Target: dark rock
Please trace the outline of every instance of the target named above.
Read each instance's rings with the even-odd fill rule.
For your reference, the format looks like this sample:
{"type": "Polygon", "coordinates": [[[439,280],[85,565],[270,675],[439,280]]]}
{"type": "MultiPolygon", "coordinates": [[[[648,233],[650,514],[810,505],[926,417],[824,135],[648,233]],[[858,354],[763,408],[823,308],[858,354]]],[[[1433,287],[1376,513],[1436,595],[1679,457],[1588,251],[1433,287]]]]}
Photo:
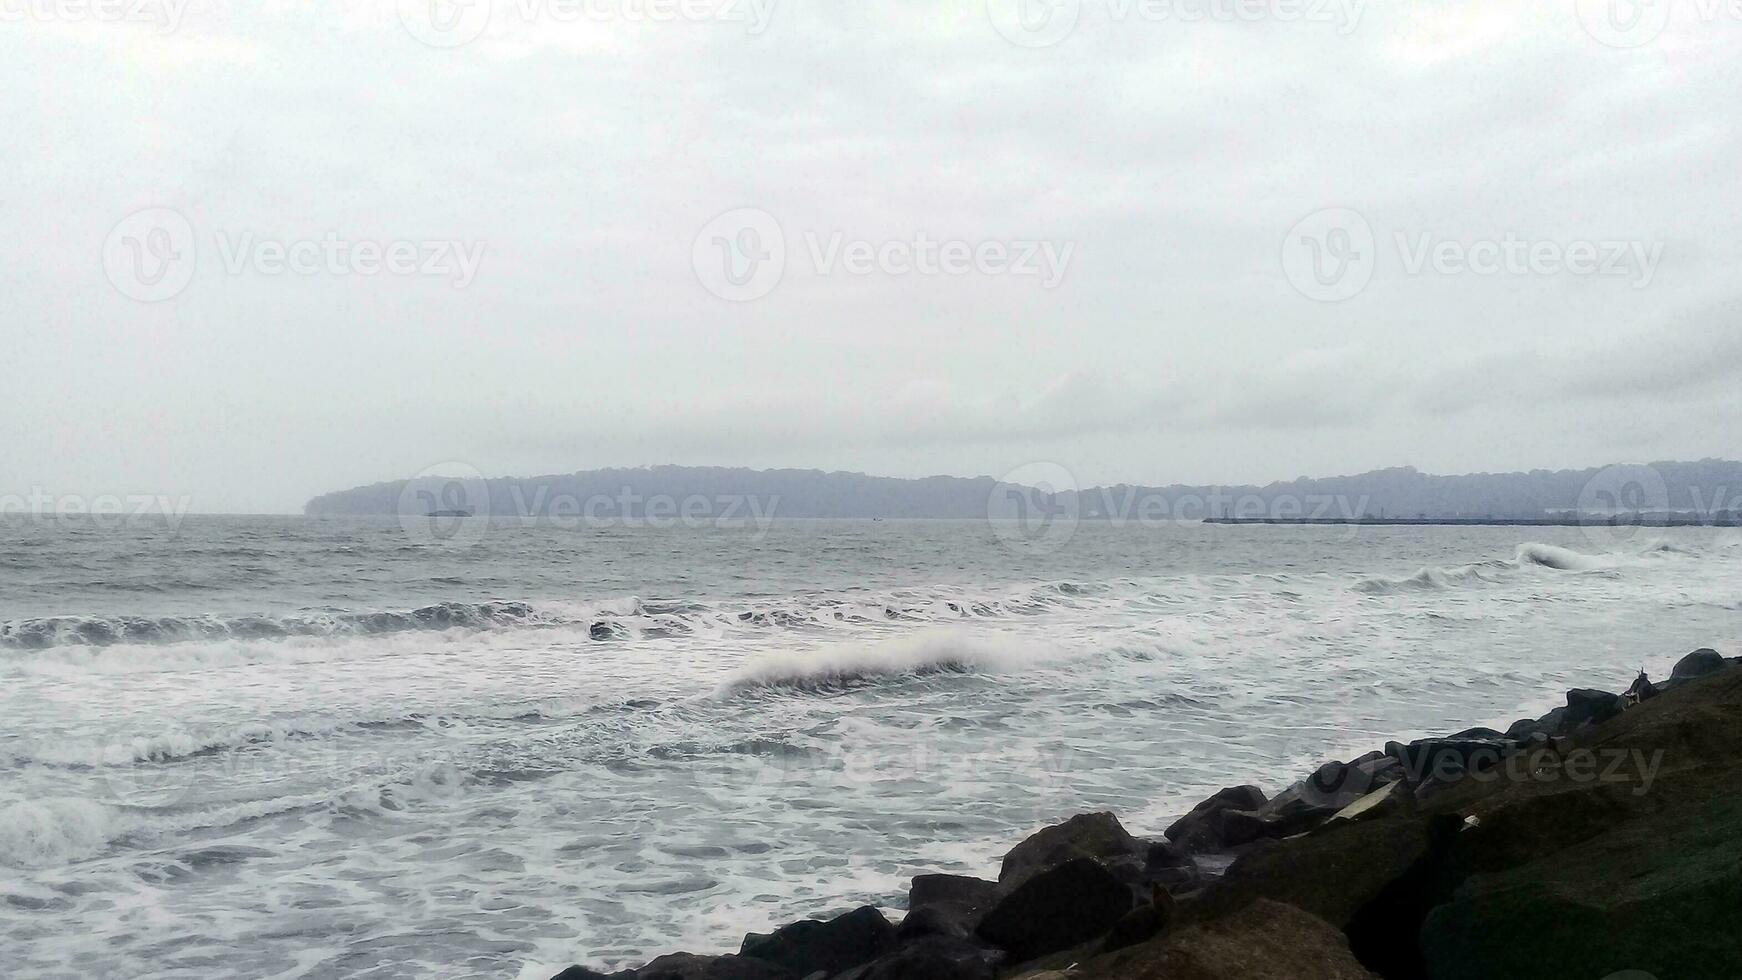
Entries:
{"type": "Polygon", "coordinates": [[[1530,752],[1548,747],[1551,740],[1550,736],[1544,732],[1534,730],[1514,739],[1514,751],[1530,752]]]}
{"type": "Polygon", "coordinates": [[[1541,726],[1541,720],[1532,718],[1523,718],[1512,723],[1505,732],[1504,736],[1511,739],[1518,739],[1526,737],[1533,733],[1547,733],[1541,726]]]}
{"type": "Polygon", "coordinates": [[[1163,869],[1191,866],[1190,856],[1181,848],[1165,840],[1153,840],[1148,842],[1145,852],[1145,866],[1150,869],[1163,869]]]}
{"type": "Polygon", "coordinates": [[[1446,737],[1455,740],[1481,740],[1498,741],[1506,737],[1501,733],[1490,728],[1482,727],[1473,727],[1446,737]]]}
{"type": "Polygon", "coordinates": [[[1074,980],[1302,980],[1378,980],[1353,957],[1348,941],[1338,929],[1302,910],[1261,899],[1217,917],[1165,932],[1153,940],[1095,957],[1069,971],[1074,980]]]}
{"type": "Polygon", "coordinates": [[[1078,858],[1032,876],[1001,899],[984,917],[976,932],[984,940],[1009,952],[1013,962],[1020,962],[1085,942],[1109,930],[1133,905],[1131,889],[1092,858],[1078,858]]]}
{"type": "Polygon", "coordinates": [[[686,953],[675,953],[659,957],[632,974],[634,980],[797,980],[802,974],[794,973],[777,965],[751,957],[727,955],[721,956],[705,956],[686,953]]]}
{"type": "Polygon", "coordinates": [[[1087,857],[1103,862],[1144,854],[1144,845],[1125,830],[1113,814],[1106,812],[1077,814],[1062,823],[1045,828],[1031,835],[1016,846],[1003,858],[998,881],[1000,889],[1007,893],[1035,875],[1075,859],[1087,857]]]}
{"type": "Polygon", "coordinates": [[[1150,901],[1139,905],[1123,916],[1112,928],[1102,947],[1102,952],[1109,952],[1149,940],[1164,930],[1176,916],[1176,905],[1170,893],[1162,889],[1155,889],[1150,901]]]}
{"type": "Polygon", "coordinates": [[[1235,847],[1259,840],[1284,838],[1313,829],[1377,789],[1396,782],[1404,776],[1405,770],[1398,760],[1376,751],[1349,763],[1328,762],[1254,811],[1227,810],[1217,815],[1217,828],[1223,847],[1235,847]]]}
{"type": "Polygon", "coordinates": [[[962,875],[932,873],[915,876],[912,880],[908,896],[909,910],[934,905],[961,905],[974,908],[988,907],[995,899],[998,887],[996,882],[962,875]]]}
{"type": "Polygon", "coordinates": [[[1203,885],[1203,874],[1194,864],[1183,866],[1166,868],[1149,868],[1144,875],[1144,883],[1154,886],[1158,885],[1173,894],[1182,895],[1196,890],[1203,885]]]}
{"type": "Polygon", "coordinates": [[[1512,741],[1496,732],[1492,737],[1458,737],[1422,739],[1403,745],[1395,741],[1387,743],[1385,753],[1398,761],[1410,780],[1419,784],[1431,780],[1453,782],[1468,772],[1485,770],[1499,763],[1512,746],[1512,741]]]}
{"type": "Polygon", "coordinates": [[[997,952],[960,939],[948,937],[927,937],[908,944],[871,962],[838,975],[834,980],[991,980],[1001,959],[997,952]]]}
{"type": "Polygon", "coordinates": [[[1569,712],[1565,706],[1553,709],[1538,720],[1537,729],[1551,736],[1564,735],[1573,727],[1568,723],[1569,712]]]}
{"type": "Polygon", "coordinates": [[[898,938],[904,939],[929,935],[946,935],[964,937],[971,934],[986,910],[995,902],[998,892],[998,883],[967,876],[944,874],[924,874],[913,878],[908,897],[908,914],[898,928],[898,938]]]}
{"type": "MultiPolygon", "coordinates": [[[[1348,763],[1328,762],[1322,765],[1310,776],[1294,787],[1305,802],[1315,806],[1331,806],[1339,809],[1380,787],[1404,778],[1405,772],[1396,759],[1383,752],[1375,751],[1348,763]]],[[[1276,808],[1278,802],[1274,800],[1269,805],[1276,808]]]]}
{"type": "Polygon", "coordinates": [[[578,965],[573,965],[553,976],[550,980],[613,980],[612,976],[600,973],[578,965]]]}
{"type": "Polygon", "coordinates": [[[1699,678],[1724,669],[1728,666],[1726,660],[1714,650],[1709,648],[1701,648],[1681,658],[1672,669],[1672,680],[1682,682],[1699,678]]]}
{"type": "Polygon", "coordinates": [[[745,940],[740,951],[740,956],[772,963],[800,977],[819,971],[834,974],[881,956],[895,946],[896,930],[875,907],[865,906],[830,920],[806,920],[789,924],[768,935],[750,934],[745,940]]]}
{"type": "Polygon", "coordinates": [[[1622,702],[1618,695],[1594,689],[1574,689],[1567,693],[1567,714],[1565,720],[1565,731],[1575,731],[1587,723],[1600,724],[1622,713],[1622,702]]]}
{"type": "Polygon", "coordinates": [[[955,938],[965,938],[972,933],[972,929],[963,917],[942,906],[925,906],[909,912],[897,927],[896,936],[898,942],[934,936],[943,936],[955,938]]]}
{"type": "Polygon", "coordinates": [[[1431,840],[1427,820],[1398,818],[1334,824],[1315,834],[1283,840],[1261,842],[1234,862],[1211,894],[1219,900],[1261,897],[1292,904],[1343,928],[1393,881],[1397,880],[1429,852],[1431,840]]]}
{"type": "Polygon", "coordinates": [[[1218,828],[1224,847],[1238,847],[1260,840],[1290,837],[1311,829],[1334,814],[1337,810],[1326,807],[1314,807],[1296,802],[1281,812],[1265,812],[1229,810],[1218,814],[1218,828]]]}
{"type": "Polygon", "coordinates": [[[1217,815],[1226,810],[1255,811],[1267,801],[1265,794],[1255,786],[1244,785],[1223,789],[1196,805],[1191,811],[1174,822],[1165,832],[1167,839],[1184,852],[1190,854],[1221,850],[1226,846],[1220,838],[1217,815]]]}

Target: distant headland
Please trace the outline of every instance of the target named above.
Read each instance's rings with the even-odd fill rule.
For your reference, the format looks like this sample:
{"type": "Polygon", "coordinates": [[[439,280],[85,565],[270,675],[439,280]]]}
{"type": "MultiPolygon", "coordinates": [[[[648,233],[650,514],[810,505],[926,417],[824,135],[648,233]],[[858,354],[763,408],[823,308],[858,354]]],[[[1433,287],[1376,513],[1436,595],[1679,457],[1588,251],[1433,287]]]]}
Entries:
{"type": "Polygon", "coordinates": [[[712,515],[736,501],[743,517],[983,519],[1066,513],[1079,520],[1164,519],[1278,523],[1373,523],[1562,524],[1613,523],[1737,525],[1742,508],[1742,461],[1707,459],[1612,465],[1585,469],[1434,475],[1406,466],[1327,478],[1304,477],[1262,485],[1070,486],[1065,468],[1043,463],[1017,470],[1007,478],[941,476],[909,479],[817,470],[663,466],[601,469],[529,477],[431,476],[385,482],[326,494],[308,501],[304,512],[310,516],[472,514],[483,516],[647,516],[659,509],[706,501],[712,515]]]}

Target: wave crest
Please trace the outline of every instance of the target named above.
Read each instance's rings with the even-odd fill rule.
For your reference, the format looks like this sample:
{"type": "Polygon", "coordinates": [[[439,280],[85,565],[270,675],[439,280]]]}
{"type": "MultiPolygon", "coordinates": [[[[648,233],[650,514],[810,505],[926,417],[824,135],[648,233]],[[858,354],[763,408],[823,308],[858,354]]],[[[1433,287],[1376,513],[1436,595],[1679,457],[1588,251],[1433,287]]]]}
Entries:
{"type": "Polygon", "coordinates": [[[774,689],[820,691],[850,688],[886,679],[1005,668],[1036,660],[1038,655],[1034,648],[1008,638],[996,642],[946,631],[878,643],[844,643],[809,652],[781,652],[760,656],[743,665],[722,685],[721,693],[774,689]]]}

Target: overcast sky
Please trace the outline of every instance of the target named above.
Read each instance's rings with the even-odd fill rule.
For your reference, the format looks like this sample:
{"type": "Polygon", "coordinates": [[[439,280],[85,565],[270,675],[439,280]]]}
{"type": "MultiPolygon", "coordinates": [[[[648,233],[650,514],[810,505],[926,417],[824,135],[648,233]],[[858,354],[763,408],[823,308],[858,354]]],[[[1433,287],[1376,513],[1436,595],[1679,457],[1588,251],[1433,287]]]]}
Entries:
{"type": "Polygon", "coordinates": [[[1742,455],[1742,139],[1742,20],[1692,0],[1634,11],[1589,3],[1132,0],[847,3],[827,0],[507,0],[491,8],[402,4],[144,0],[92,10],[77,0],[0,0],[0,119],[6,162],[1,218],[0,494],[187,494],[201,511],[297,511],[310,495],[461,462],[493,476],[666,462],[996,476],[1038,459],[1063,464],[1080,483],[1257,481],[1410,464],[1435,472],[1588,466],[1623,460],[1742,455]]]}

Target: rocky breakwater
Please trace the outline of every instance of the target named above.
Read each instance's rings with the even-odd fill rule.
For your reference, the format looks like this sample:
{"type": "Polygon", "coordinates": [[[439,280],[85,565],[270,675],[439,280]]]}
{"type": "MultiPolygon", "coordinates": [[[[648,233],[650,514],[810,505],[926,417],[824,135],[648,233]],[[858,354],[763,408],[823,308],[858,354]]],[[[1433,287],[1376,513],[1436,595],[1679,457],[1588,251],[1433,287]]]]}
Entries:
{"type": "MultiPolygon", "coordinates": [[[[1353,760],[1328,763],[1273,797],[1252,786],[1230,787],[1200,803],[1153,841],[1134,837],[1109,813],[1081,814],[1024,839],[1004,858],[997,881],[933,873],[914,878],[899,926],[872,907],[747,937],[737,955],[668,955],[609,980],[1098,980],[1268,980],[1565,978],[1569,980],[1671,980],[1742,977],[1742,663],[1703,649],[1683,658],[1661,684],[1642,676],[1623,694],[1578,689],[1542,718],[1522,719],[1503,732],[1483,728],[1383,747],[1353,760]]],[[[601,980],[606,976],[577,965],[555,980],[601,980]]]]}

